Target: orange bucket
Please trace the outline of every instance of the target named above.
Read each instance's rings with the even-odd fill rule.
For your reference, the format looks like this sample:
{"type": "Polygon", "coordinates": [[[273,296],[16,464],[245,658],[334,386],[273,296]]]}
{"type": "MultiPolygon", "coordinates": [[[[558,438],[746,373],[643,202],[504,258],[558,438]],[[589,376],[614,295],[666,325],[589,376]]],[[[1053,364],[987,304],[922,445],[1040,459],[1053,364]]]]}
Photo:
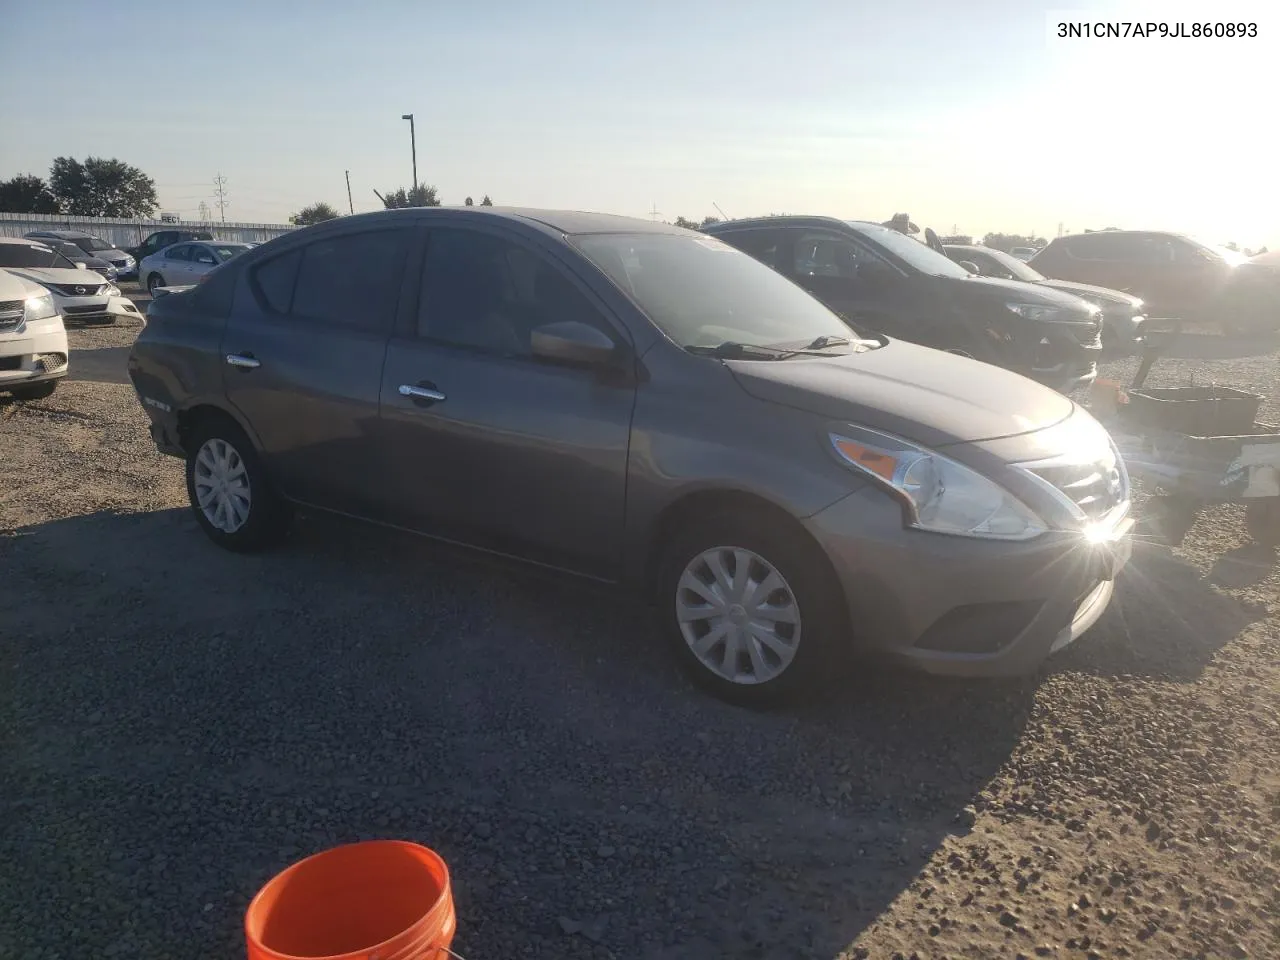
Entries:
{"type": "Polygon", "coordinates": [[[456,918],[447,866],[436,853],[418,844],[385,839],[344,845],[313,855],[280,872],[261,889],[247,908],[245,925],[248,960],[445,960],[456,929],[456,918]]]}

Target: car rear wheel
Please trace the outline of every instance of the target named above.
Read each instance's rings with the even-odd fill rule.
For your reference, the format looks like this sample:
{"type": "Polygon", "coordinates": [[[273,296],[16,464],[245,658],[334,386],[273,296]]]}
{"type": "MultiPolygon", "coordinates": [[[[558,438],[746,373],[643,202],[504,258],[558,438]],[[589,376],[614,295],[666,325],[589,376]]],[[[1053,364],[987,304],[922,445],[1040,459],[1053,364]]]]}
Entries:
{"type": "Polygon", "coordinates": [[[726,701],[754,707],[792,701],[819,688],[839,663],[847,623],[841,593],[826,559],[804,533],[770,516],[735,509],[706,517],[675,536],[666,550],[658,579],[658,604],[664,630],[680,662],[693,681],[726,701]]]}
{"type": "Polygon", "coordinates": [[[273,490],[260,459],[251,443],[241,430],[227,418],[209,418],[196,428],[188,445],[186,476],[189,499],[198,522],[209,538],[226,549],[242,552],[261,550],[279,542],[287,531],[291,517],[290,507],[273,490]]]}
{"type": "Polygon", "coordinates": [[[157,273],[151,273],[148,278],[146,285],[149,293],[153,295],[157,287],[164,286],[164,279],[157,273]]]}

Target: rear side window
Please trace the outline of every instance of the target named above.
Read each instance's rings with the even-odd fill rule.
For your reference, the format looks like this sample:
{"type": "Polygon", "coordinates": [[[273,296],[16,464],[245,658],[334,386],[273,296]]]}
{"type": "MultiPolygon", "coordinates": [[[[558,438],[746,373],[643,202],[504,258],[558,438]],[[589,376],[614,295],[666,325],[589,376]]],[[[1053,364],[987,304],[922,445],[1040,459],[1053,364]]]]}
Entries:
{"type": "Polygon", "coordinates": [[[324,239],[307,245],[303,251],[290,313],[294,316],[372,330],[390,329],[398,302],[401,277],[411,232],[402,230],[379,230],[324,239]]]}
{"type": "Polygon", "coordinates": [[[296,249],[264,262],[253,271],[252,285],[257,296],[263,307],[275,314],[284,315],[290,312],[298,271],[302,258],[302,250],[296,249]]]}
{"type": "Polygon", "coordinates": [[[221,267],[209,273],[204,281],[191,292],[192,299],[201,311],[213,317],[225,317],[229,315],[233,302],[235,290],[240,271],[230,267],[221,267]]]}

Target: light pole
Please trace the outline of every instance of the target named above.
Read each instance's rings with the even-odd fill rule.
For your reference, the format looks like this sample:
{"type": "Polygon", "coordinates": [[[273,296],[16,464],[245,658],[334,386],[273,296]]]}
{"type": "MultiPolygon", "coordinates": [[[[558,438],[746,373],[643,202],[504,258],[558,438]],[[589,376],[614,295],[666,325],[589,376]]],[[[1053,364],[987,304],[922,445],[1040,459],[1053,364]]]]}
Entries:
{"type": "Polygon", "coordinates": [[[417,188],[416,159],[416,137],[414,127],[414,115],[411,113],[402,115],[402,119],[409,121],[411,134],[411,143],[413,170],[413,186],[415,193],[417,188]]]}

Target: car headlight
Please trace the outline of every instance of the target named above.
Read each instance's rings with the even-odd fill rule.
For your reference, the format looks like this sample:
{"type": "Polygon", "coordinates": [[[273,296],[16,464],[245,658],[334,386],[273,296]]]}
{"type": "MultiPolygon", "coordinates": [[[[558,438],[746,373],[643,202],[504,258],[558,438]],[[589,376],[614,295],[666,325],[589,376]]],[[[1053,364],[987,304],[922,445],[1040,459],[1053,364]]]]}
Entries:
{"type": "Polygon", "coordinates": [[[58,316],[58,311],[55,305],[53,298],[50,294],[28,296],[25,301],[24,308],[24,320],[28,322],[52,318],[58,316]]]}
{"type": "MultiPolygon", "coordinates": [[[[1083,316],[1077,311],[1069,308],[1051,305],[1010,302],[1005,305],[1010,311],[1032,322],[1051,322],[1080,323],[1087,322],[1091,317],[1083,316]]],[[[1097,306],[1092,306],[1091,313],[1094,317],[1099,312],[1097,306]]]]}
{"type": "Polygon", "coordinates": [[[860,427],[847,426],[839,433],[829,433],[829,441],[838,458],[872,478],[901,501],[907,526],[934,533],[998,540],[1025,541],[1045,533],[1048,527],[1036,513],[995,482],[956,461],[901,438],[860,427]]]}
{"type": "Polygon", "coordinates": [[[106,296],[117,296],[121,295],[120,289],[113,283],[107,283],[106,296]]]}

